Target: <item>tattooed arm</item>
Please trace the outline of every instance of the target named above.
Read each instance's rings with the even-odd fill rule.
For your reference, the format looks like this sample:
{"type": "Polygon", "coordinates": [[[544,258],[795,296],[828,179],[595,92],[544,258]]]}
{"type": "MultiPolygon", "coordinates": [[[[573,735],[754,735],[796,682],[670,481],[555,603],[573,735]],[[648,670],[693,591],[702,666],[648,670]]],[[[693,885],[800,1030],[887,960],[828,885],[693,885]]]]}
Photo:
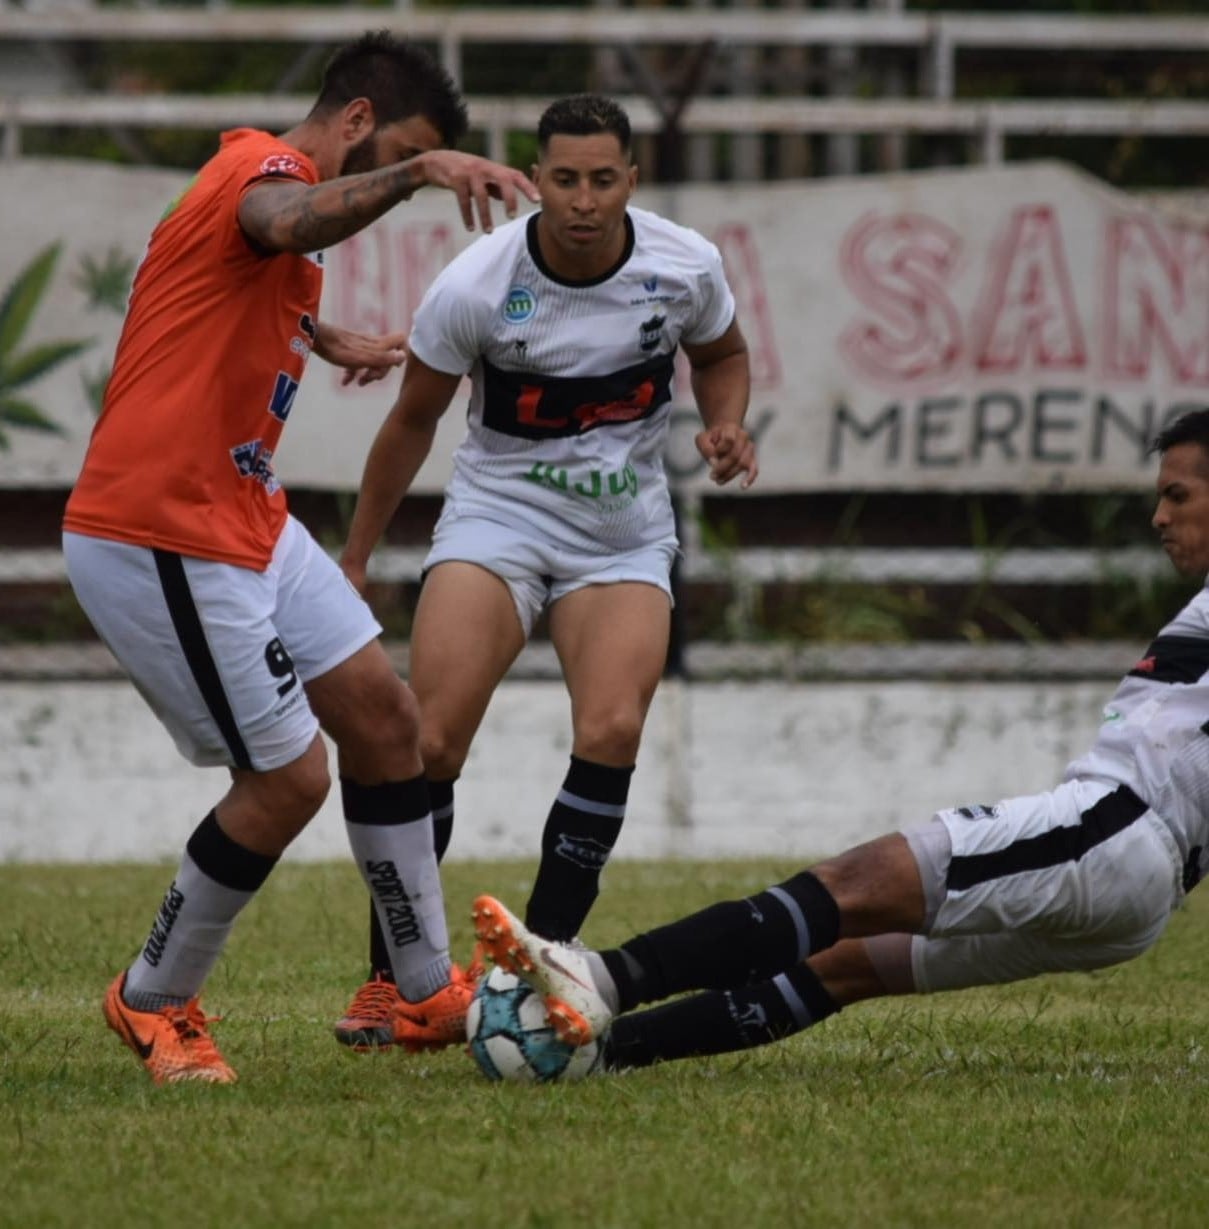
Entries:
{"type": "Polygon", "coordinates": [[[240,226],[251,242],[267,251],[310,252],[331,246],[362,229],[426,184],[447,189],[455,193],[467,229],[474,229],[475,217],[486,232],[492,230],[491,198],[502,201],[508,217],[516,213],[518,192],[536,201],[536,189],[522,173],[480,157],[451,150],[439,150],[422,153],[406,161],[364,173],[336,178],[310,186],[289,180],[266,180],[250,189],[241,202],[238,214],[240,226]]]}

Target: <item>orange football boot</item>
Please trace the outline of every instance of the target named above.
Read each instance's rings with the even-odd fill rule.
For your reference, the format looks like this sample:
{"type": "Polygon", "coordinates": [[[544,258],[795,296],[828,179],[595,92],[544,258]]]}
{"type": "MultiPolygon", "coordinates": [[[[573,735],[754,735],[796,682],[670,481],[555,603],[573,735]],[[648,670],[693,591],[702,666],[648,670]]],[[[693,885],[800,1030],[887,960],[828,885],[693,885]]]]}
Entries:
{"type": "Polygon", "coordinates": [[[237,1081],[236,1073],[224,1060],[206,1027],[218,1017],[205,1017],[196,997],[182,1006],[171,1005],[149,1012],[135,1010],[127,1005],[122,996],[126,975],[124,971],[110,984],[103,1003],[103,1011],[107,1024],[136,1055],[157,1085],[193,1081],[228,1084],[237,1081]]]}

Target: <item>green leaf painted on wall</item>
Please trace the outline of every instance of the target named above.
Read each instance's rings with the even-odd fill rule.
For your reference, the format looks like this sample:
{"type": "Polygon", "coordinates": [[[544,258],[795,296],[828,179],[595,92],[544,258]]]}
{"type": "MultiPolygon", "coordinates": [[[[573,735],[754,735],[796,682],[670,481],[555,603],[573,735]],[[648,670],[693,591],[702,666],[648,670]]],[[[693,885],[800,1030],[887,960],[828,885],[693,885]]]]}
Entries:
{"type": "Polygon", "coordinates": [[[87,339],[64,339],[38,343],[22,351],[18,350],[50,283],[62,246],[55,242],[37,254],[0,296],[0,451],[12,447],[5,427],[63,435],[63,429],[36,404],[13,394],[81,353],[94,343],[87,339]]]}
{"type": "Polygon", "coordinates": [[[36,431],[48,434],[64,434],[63,429],[49,418],[33,403],[19,398],[0,396],[0,450],[8,450],[11,446],[8,434],[3,430],[4,426],[36,431]]]}
{"type": "Polygon", "coordinates": [[[33,347],[9,360],[0,359],[0,387],[6,392],[23,386],[54,369],[55,367],[82,352],[93,343],[89,340],[49,342],[33,347]]]}

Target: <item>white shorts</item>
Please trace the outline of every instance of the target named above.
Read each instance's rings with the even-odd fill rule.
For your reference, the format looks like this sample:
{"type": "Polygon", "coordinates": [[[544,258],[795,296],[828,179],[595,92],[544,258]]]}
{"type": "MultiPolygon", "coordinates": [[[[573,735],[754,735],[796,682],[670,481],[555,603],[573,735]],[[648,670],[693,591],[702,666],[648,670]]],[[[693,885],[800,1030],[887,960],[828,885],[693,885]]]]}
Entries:
{"type": "Polygon", "coordinates": [[[305,529],[290,516],[265,572],[74,533],[64,533],[63,546],[70,582],[85,613],[188,760],[200,766],[222,765],[265,772],[289,763],[307,750],[319,727],[302,686],[350,657],[382,631],[365,602],[305,529]]]}
{"type": "Polygon", "coordinates": [[[1005,800],[992,807],[964,807],[939,812],[931,822],[904,833],[920,866],[927,911],[927,936],[912,940],[912,966],[917,990],[924,992],[1017,980],[1046,972],[1088,970],[1118,963],[1140,954],[1157,940],[1183,896],[1183,867],[1178,848],[1166,824],[1125,786],[1076,780],[1043,794],[1005,800]]]}
{"type": "Polygon", "coordinates": [[[678,544],[674,535],[636,549],[611,553],[587,553],[544,539],[539,533],[495,521],[478,514],[458,512],[448,500],[434,531],[433,544],[424,564],[425,572],[440,563],[458,561],[474,563],[497,576],[509,587],[525,636],[529,636],[543,608],[574,591],[591,585],[629,582],[648,583],[662,590],[672,602],[670,575],[678,544]]]}

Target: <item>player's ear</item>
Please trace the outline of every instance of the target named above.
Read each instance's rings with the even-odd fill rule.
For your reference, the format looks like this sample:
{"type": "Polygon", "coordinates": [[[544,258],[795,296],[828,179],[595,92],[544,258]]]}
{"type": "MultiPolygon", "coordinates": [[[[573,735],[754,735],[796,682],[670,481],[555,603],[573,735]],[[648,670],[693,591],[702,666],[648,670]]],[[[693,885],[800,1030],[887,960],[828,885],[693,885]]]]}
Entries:
{"type": "Polygon", "coordinates": [[[629,167],[628,176],[629,190],[631,194],[637,186],[638,178],[638,165],[635,163],[629,167]]]}
{"type": "Polygon", "coordinates": [[[368,98],[358,97],[345,104],[341,117],[341,134],[346,140],[357,142],[372,134],[376,126],[376,118],[372,102],[368,98]]]}

